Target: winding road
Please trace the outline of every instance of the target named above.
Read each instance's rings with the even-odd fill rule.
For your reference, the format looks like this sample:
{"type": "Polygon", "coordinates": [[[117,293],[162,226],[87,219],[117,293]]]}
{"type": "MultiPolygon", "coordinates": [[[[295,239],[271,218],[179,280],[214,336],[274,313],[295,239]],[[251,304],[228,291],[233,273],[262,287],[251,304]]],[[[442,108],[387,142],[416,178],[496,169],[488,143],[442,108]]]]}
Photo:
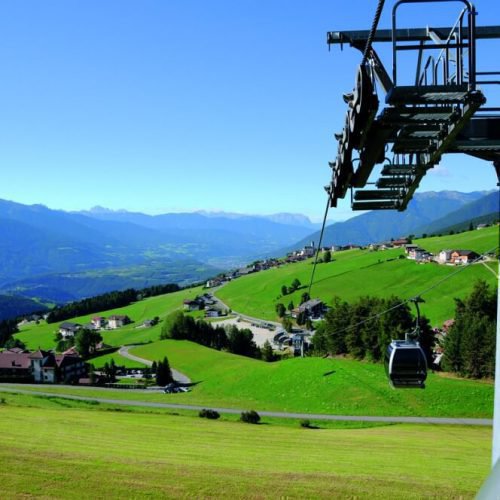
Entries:
{"type": "MultiPolygon", "coordinates": [[[[152,366],[152,361],[144,358],[141,358],[130,353],[129,354],[129,349],[138,346],[133,345],[124,346],[120,347],[118,353],[122,356],[131,360],[136,361],[143,364],[147,366],[152,366]]],[[[171,369],[172,374],[176,382],[183,384],[190,384],[191,382],[190,378],[173,368],[171,369]]]]}
{"type": "MultiPolygon", "coordinates": [[[[335,421],[372,422],[447,425],[486,426],[492,426],[492,419],[465,418],[412,417],[398,416],[358,416],[285,412],[256,410],[261,416],[283,418],[335,421]]],[[[210,407],[176,403],[163,403],[143,401],[114,399],[106,397],[95,397],[83,396],[28,390],[26,384],[10,384],[8,388],[0,384],[0,392],[7,392],[34,395],[53,397],[82,401],[94,401],[100,403],[126,406],[190,410],[197,411],[210,407]]],[[[220,413],[233,414],[238,414],[249,409],[241,409],[217,407],[211,407],[220,413]]],[[[59,386],[69,388],[78,390],[79,386],[59,386]]],[[[102,389],[103,393],[112,389],[102,389]]],[[[121,393],[128,389],[120,389],[121,393]]],[[[89,388],[81,387],[82,391],[89,388]]],[[[137,394],[137,390],[130,390],[137,394]]]]}

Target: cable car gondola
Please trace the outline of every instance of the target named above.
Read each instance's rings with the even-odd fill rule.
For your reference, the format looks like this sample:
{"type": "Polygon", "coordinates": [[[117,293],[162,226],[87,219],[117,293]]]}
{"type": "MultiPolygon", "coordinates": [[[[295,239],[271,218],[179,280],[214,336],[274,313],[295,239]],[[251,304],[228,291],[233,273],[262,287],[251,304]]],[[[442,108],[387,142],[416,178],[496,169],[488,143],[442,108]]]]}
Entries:
{"type": "Polygon", "coordinates": [[[415,304],[417,311],[417,317],[415,330],[411,333],[407,333],[404,340],[392,340],[387,349],[385,357],[385,368],[387,376],[392,387],[397,388],[425,388],[425,381],[427,377],[427,362],[425,354],[418,341],[420,330],[420,313],[418,303],[424,301],[419,296],[411,300],[415,304]]]}
{"type": "Polygon", "coordinates": [[[406,340],[393,340],[388,346],[385,357],[385,369],[391,385],[395,388],[425,388],[425,382],[427,375],[427,364],[425,355],[418,342],[406,340]]]}

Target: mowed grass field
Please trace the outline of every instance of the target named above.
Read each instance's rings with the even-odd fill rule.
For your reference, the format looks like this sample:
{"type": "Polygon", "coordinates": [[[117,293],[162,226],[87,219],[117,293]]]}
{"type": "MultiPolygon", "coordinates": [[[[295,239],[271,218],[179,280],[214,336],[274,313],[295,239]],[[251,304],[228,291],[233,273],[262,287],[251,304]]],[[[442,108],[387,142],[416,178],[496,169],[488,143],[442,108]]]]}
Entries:
{"type": "Polygon", "coordinates": [[[355,429],[306,429],[276,425],[271,422],[261,425],[251,425],[233,421],[213,421],[158,412],[116,411],[109,407],[100,410],[99,406],[60,400],[1,394],[5,401],[0,407],[0,432],[2,436],[0,480],[3,498],[37,497],[50,498],[155,498],[189,497],[206,498],[377,498],[381,499],[454,498],[473,498],[489,471],[491,428],[420,425],[396,425],[355,429]]]}
{"type": "Polygon", "coordinates": [[[395,390],[390,388],[382,365],[342,359],[296,358],[273,363],[269,363],[214,350],[186,341],[164,340],[131,349],[132,354],[152,360],[158,360],[167,356],[171,365],[187,375],[196,383],[188,393],[176,394],[166,394],[147,391],[128,391],[108,389],[79,387],[35,386],[29,390],[49,392],[55,394],[73,394],[98,398],[124,399],[243,409],[349,415],[491,418],[493,405],[493,384],[485,382],[450,378],[430,373],[426,390],[395,390]]]}
{"type": "Polygon", "coordinates": [[[395,390],[390,388],[382,365],[345,359],[295,358],[273,363],[268,363],[206,348],[186,341],[165,340],[131,349],[132,354],[152,360],[161,359],[166,355],[172,365],[198,383],[190,393],[183,395],[183,402],[259,409],[354,415],[461,416],[491,417],[493,405],[493,384],[482,382],[447,378],[431,373],[425,390],[395,390]]]}
{"type": "MultiPolygon", "coordinates": [[[[150,328],[139,327],[144,320],[158,316],[160,320],[175,310],[183,308],[183,300],[187,298],[193,298],[202,292],[201,286],[159,296],[148,298],[125,307],[104,311],[66,320],[81,324],[89,323],[92,317],[97,316],[108,317],[115,314],[126,314],[134,322],[119,329],[100,331],[105,343],[112,346],[119,346],[127,344],[142,343],[159,339],[162,323],[150,328]]],[[[38,325],[32,324],[21,327],[21,331],[15,336],[21,340],[31,349],[50,349],[55,347],[55,338],[60,322],[49,324],[42,320],[38,325]]]]}
{"type": "MultiPolygon", "coordinates": [[[[423,292],[457,271],[457,267],[433,264],[419,264],[406,258],[400,259],[404,252],[402,248],[381,251],[353,250],[333,253],[333,262],[319,264],[316,269],[311,296],[320,298],[328,305],[336,295],[349,302],[355,301],[361,296],[387,297],[393,295],[407,299],[423,292]]],[[[280,302],[287,306],[292,301],[297,307],[303,292],[307,291],[313,266],[313,258],[303,262],[285,265],[278,269],[272,269],[242,277],[227,284],[217,291],[216,295],[235,311],[255,317],[270,320],[278,320],[274,307],[280,302]],[[281,296],[281,285],[290,286],[295,277],[305,286],[292,294],[281,296]]],[[[476,280],[483,279],[495,288],[497,282],[498,262],[492,261],[485,265],[480,263],[468,267],[430,291],[423,294],[426,303],[421,305],[422,313],[430,319],[433,326],[441,326],[444,321],[454,316],[455,306],[454,298],[464,298],[470,293],[476,280]]],[[[480,254],[499,245],[499,227],[495,226],[481,230],[470,231],[456,235],[415,240],[414,243],[436,254],[443,249],[462,249],[473,250],[480,254]]]]}

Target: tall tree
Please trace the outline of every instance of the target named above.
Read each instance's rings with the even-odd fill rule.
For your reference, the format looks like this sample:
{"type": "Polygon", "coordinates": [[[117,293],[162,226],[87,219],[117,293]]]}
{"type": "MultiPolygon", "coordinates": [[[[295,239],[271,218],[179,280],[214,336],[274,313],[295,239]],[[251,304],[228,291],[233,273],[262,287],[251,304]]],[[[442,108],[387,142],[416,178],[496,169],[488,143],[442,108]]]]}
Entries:
{"type": "Polygon", "coordinates": [[[463,300],[456,299],[455,321],[446,336],[444,344],[443,369],[453,371],[465,376],[477,378],[490,377],[494,376],[496,316],[496,310],[497,304],[496,291],[491,291],[487,283],[481,280],[476,282],[470,296],[463,300]]]}
{"type": "Polygon", "coordinates": [[[265,361],[270,362],[274,361],[276,358],[269,340],[266,340],[261,350],[262,355],[262,359],[265,361]]]}
{"type": "Polygon", "coordinates": [[[17,323],[15,320],[4,320],[0,322],[0,347],[3,347],[8,340],[10,339],[13,334],[18,332],[17,323]]]}
{"type": "Polygon", "coordinates": [[[164,386],[174,381],[169,362],[167,357],[162,358],[164,359],[157,362],[156,377],[156,382],[158,386],[164,386]]]}
{"type": "Polygon", "coordinates": [[[102,336],[98,331],[84,328],[81,328],[76,334],[74,338],[75,340],[75,346],[79,354],[85,359],[95,352],[97,344],[102,341],[102,336]]]}
{"type": "Polygon", "coordinates": [[[228,349],[230,353],[252,357],[259,357],[260,352],[253,340],[253,332],[249,329],[238,329],[234,324],[230,329],[228,335],[228,349]]]}

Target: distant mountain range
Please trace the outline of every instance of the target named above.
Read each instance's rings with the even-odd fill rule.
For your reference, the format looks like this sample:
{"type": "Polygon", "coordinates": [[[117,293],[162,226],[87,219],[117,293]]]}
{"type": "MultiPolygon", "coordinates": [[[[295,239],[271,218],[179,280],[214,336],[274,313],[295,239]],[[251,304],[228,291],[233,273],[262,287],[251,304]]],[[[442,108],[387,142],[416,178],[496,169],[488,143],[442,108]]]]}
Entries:
{"type": "MultiPolygon", "coordinates": [[[[167,282],[186,284],[203,280],[221,271],[241,266],[258,258],[284,255],[287,250],[300,248],[312,240],[319,243],[319,227],[303,215],[282,213],[266,216],[255,216],[230,213],[172,213],[153,216],[140,213],[110,210],[100,207],[77,213],[50,209],[42,205],[29,206],[0,199],[0,294],[18,295],[52,303],[65,302],[109,291],[130,287],[139,288],[167,282]]],[[[479,192],[469,193],[447,192],[416,194],[405,212],[386,211],[368,212],[343,222],[332,224],[326,228],[323,245],[365,244],[413,234],[432,233],[461,222],[498,212],[498,193],[479,192]]]]}
{"type": "MultiPolygon", "coordinates": [[[[367,212],[343,222],[335,223],[325,228],[322,245],[324,246],[353,244],[364,245],[371,243],[387,241],[393,238],[405,237],[411,234],[418,236],[425,233],[430,235],[460,222],[467,221],[480,216],[499,213],[499,191],[489,192],[478,192],[464,193],[449,191],[441,192],[430,192],[416,193],[405,212],[385,210],[367,212]]],[[[319,230],[284,250],[290,250],[300,248],[313,241],[318,245],[320,234],[319,230]]]]}
{"type": "Polygon", "coordinates": [[[86,212],[72,213],[50,209],[42,205],[29,206],[0,199],[0,292],[10,292],[57,302],[62,302],[131,286],[139,288],[169,282],[185,284],[202,280],[226,269],[246,264],[260,254],[272,252],[309,234],[316,226],[305,216],[290,214],[279,214],[267,217],[230,214],[175,213],[154,216],[124,211],[113,211],[98,207],[86,212]]]}

